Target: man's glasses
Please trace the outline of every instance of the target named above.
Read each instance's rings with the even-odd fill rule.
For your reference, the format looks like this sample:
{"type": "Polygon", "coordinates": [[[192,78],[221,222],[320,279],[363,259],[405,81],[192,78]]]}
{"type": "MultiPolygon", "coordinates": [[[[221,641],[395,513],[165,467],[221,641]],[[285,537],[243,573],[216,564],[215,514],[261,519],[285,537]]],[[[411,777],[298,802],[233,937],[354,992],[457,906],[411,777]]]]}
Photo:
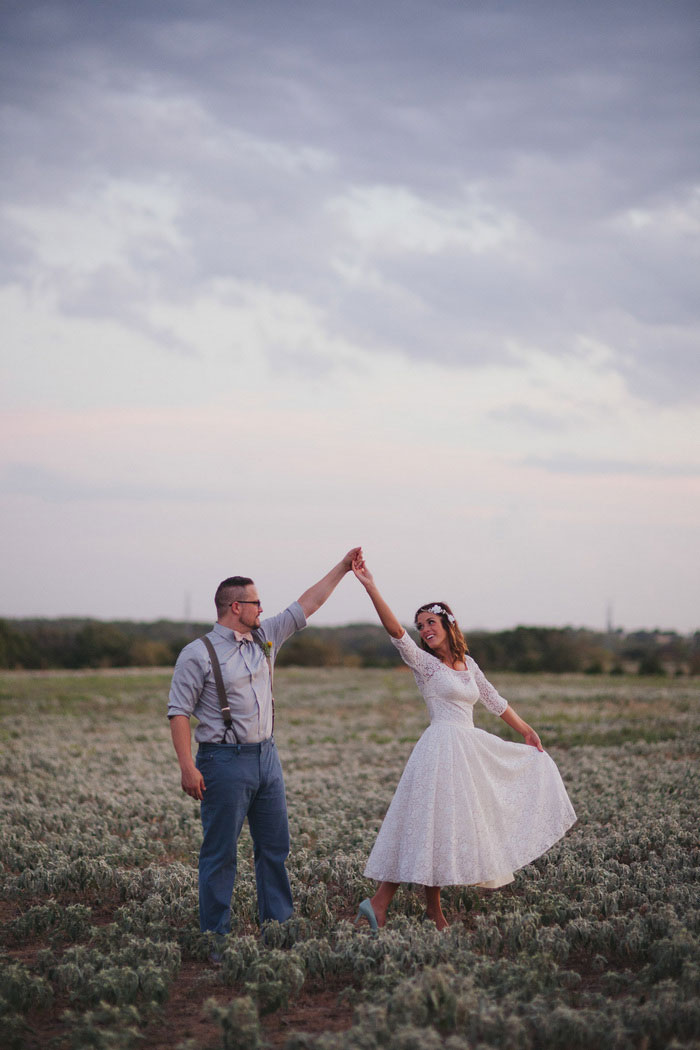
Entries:
{"type": "Polygon", "coordinates": [[[240,600],[234,603],[230,603],[230,607],[234,604],[253,604],[260,608],[262,604],[260,598],[255,600],[240,600]]]}

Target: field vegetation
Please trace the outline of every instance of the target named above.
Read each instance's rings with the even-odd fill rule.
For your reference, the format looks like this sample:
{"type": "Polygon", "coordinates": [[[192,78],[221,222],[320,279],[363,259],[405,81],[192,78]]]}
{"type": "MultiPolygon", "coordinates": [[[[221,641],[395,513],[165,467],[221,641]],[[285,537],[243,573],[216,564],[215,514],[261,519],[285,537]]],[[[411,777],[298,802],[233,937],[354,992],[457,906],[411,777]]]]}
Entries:
{"type": "MultiPolygon", "coordinates": [[[[293,847],[289,868],[298,911],[293,919],[258,936],[251,842],[246,831],[241,839],[233,932],[218,971],[208,964],[209,938],[198,933],[196,863],[200,830],[197,804],[182,794],[164,710],[170,675],[161,671],[6,673],[0,676],[0,808],[3,832],[0,848],[0,1045],[9,1048],[246,1048],[277,1046],[293,1050],[555,1050],[688,1050],[700,1048],[700,845],[698,841],[700,712],[692,678],[494,674],[496,686],[537,729],[559,766],[580,820],[565,839],[498,892],[453,887],[442,894],[451,927],[443,935],[423,919],[423,896],[412,886],[398,892],[388,926],[375,938],[351,926],[358,902],[373,888],[361,875],[365,861],[410,749],[426,724],[425,710],[410,674],[399,669],[283,668],[276,674],[277,735],[286,775],[293,847]]],[[[480,708],[477,722],[491,732],[512,735],[501,721],[480,708]]]]}

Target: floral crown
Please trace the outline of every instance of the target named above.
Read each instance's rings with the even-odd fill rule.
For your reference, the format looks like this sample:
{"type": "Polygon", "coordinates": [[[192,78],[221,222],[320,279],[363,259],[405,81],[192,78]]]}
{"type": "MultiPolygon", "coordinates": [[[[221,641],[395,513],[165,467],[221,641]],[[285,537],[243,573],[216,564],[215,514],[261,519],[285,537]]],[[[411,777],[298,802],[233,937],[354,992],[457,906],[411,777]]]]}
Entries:
{"type": "Polygon", "coordinates": [[[420,611],[425,611],[446,616],[449,622],[453,624],[455,623],[455,617],[440,605],[438,604],[434,604],[420,611]]]}

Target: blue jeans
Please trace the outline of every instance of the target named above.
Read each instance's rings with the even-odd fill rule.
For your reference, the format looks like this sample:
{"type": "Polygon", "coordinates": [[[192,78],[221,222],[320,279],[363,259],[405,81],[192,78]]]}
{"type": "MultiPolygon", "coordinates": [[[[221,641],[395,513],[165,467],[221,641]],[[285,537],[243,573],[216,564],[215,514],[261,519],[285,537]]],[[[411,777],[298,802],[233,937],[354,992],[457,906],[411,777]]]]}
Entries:
{"type": "Polygon", "coordinates": [[[247,816],[254,847],[254,859],[260,922],[272,920],[285,921],[293,912],[293,903],[285,862],[289,852],[289,834],[285,793],[281,765],[273,737],[261,743],[237,745],[203,743],[199,745],[196,764],[204,779],[206,789],[201,807],[203,838],[199,859],[200,930],[223,934],[230,932],[231,902],[237,867],[237,843],[244,821],[247,816]]]}

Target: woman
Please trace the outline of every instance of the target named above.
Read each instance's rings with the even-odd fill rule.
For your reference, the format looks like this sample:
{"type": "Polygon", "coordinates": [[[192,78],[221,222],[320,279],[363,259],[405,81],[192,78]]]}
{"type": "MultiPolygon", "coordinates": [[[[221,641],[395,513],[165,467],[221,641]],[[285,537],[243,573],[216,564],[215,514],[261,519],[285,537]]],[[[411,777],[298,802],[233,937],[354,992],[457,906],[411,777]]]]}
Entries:
{"type": "Polygon", "coordinates": [[[483,675],[475,661],[468,655],[463,636],[449,606],[442,602],[421,606],[414,619],[424,648],[419,648],[408,636],[378,590],[361,555],[353,561],[353,572],[366,590],[404,662],[411,667],[432,719],[409,758],[363,874],[380,882],[374,896],[361,902],[356,922],[365,917],[374,931],[385,924],[388,907],[401,881],[424,885],[428,918],[441,930],[448,926],[440,905],[441,885],[477,885],[494,889],[513,881],[513,872],[547,851],[577,819],[554,761],[545,753],[537,733],[520,718],[483,675]],[[525,744],[506,742],[473,726],[472,709],[478,699],[523,736],[525,744]]]}

